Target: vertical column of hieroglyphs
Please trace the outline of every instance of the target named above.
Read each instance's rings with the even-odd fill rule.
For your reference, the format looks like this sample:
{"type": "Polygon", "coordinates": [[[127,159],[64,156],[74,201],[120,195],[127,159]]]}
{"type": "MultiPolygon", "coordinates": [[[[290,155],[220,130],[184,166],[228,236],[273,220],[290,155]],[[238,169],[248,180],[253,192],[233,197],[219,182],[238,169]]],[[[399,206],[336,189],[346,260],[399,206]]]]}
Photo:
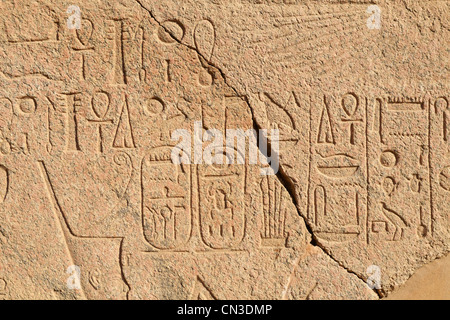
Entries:
{"type": "Polygon", "coordinates": [[[324,241],[337,242],[345,242],[366,239],[366,214],[367,190],[366,172],[367,168],[366,159],[366,141],[365,137],[366,123],[366,102],[364,97],[353,92],[347,93],[333,95],[324,93],[312,95],[311,102],[311,154],[310,165],[308,218],[314,226],[318,238],[324,241]]]}
{"type": "Polygon", "coordinates": [[[388,97],[371,99],[373,111],[373,123],[369,129],[368,144],[370,193],[368,226],[369,230],[369,243],[376,243],[388,241],[398,242],[410,239],[430,237],[433,232],[433,217],[431,181],[431,160],[430,156],[431,138],[430,99],[425,97],[388,97]]]}

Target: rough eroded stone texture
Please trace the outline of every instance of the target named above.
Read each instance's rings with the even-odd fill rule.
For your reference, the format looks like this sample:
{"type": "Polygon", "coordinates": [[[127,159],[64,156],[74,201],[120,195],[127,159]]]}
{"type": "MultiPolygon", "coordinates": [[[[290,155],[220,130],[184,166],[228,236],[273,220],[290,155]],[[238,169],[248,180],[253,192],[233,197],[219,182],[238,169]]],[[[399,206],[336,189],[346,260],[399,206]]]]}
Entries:
{"type": "MultiPolygon", "coordinates": [[[[378,299],[406,281],[419,267],[449,252],[450,116],[448,73],[449,7],[445,1],[355,1],[161,0],[80,1],[81,29],[68,29],[70,0],[2,1],[0,23],[0,298],[9,299],[378,299]],[[179,141],[171,138],[174,131],[183,129],[199,141],[207,130],[246,129],[280,129],[280,172],[269,177],[260,174],[261,163],[251,164],[248,154],[231,153],[244,161],[242,165],[172,164],[171,153],[179,141]],[[375,2],[381,9],[382,29],[369,29],[367,7],[375,2]],[[381,289],[373,291],[366,285],[370,265],[380,267],[381,289]],[[80,270],[80,288],[73,290],[67,286],[80,270]]],[[[201,150],[217,147],[214,141],[205,141],[201,150]]]]}

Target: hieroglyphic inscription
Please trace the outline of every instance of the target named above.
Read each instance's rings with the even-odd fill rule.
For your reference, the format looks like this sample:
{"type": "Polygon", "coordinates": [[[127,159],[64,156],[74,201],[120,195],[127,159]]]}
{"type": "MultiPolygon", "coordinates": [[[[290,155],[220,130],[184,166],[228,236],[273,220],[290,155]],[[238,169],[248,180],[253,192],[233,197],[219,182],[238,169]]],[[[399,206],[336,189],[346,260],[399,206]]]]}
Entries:
{"type": "Polygon", "coordinates": [[[405,228],[422,236],[430,235],[432,231],[431,209],[430,170],[429,154],[430,146],[429,128],[431,119],[429,119],[430,100],[422,97],[407,98],[403,97],[389,97],[378,100],[381,117],[378,134],[369,135],[368,140],[373,146],[368,153],[369,160],[371,164],[369,168],[369,179],[371,187],[369,194],[378,194],[376,200],[372,195],[370,203],[369,241],[378,241],[382,240],[397,241],[405,239],[405,228]],[[384,225],[377,229],[376,225],[384,225]]]}
{"type": "MultiPolygon", "coordinates": [[[[215,68],[224,57],[223,48],[238,38],[243,59],[254,59],[246,47],[261,57],[259,68],[248,68],[252,74],[283,83],[278,71],[306,74],[311,69],[320,72],[353,56],[347,47],[338,55],[328,47],[329,41],[348,46],[340,37],[364,35],[356,31],[365,29],[366,11],[359,9],[374,1],[356,1],[322,1],[336,6],[302,12],[288,9],[300,1],[252,1],[264,17],[255,29],[242,24],[236,34],[223,36],[224,29],[235,28],[210,16],[183,12],[180,18],[146,9],[147,4],[123,1],[106,10],[84,6],[80,29],[66,30],[66,10],[30,1],[30,5],[8,0],[9,10],[1,24],[0,45],[0,213],[1,223],[17,222],[25,210],[47,210],[53,213],[29,224],[32,231],[44,228],[40,240],[53,233],[62,249],[62,264],[80,265],[84,276],[79,298],[173,297],[177,294],[195,299],[214,299],[233,295],[236,281],[242,282],[247,295],[265,297],[264,280],[277,292],[270,297],[278,297],[287,282],[283,298],[294,285],[292,267],[299,272],[310,236],[327,245],[362,243],[365,249],[411,240],[434,241],[435,231],[446,227],[441,214],[450,190],[448,147],[450,139],[450,101],[445,92],[416,96],[370,94],[364,87],[330,86],[329,92],[313,81],[306,81],[301,90],[255,94],[244,79],[235,90],[225,83],[224,75],[235,81],[237,71],[248,69],[246,63],[232,61],[222,71],[215,68]],[[265,130],[279,130],[280,136],[268,133],[269,144],[279,140],[282,166],[278,176],[261,177],[249,166],[248,155],[238,151],[239,137],[232,146],[215,141],[214,129],[225,135],[227,129],[249,130],[258,124],[265,130]],[[186,129],[193,141],[200,140],[185,157],[195,160],[199,153],[225,159],[225,164],[194,163],[175,165],[171,159],[176,141],[171,139],[175,129],[186,129]],[[298,213],[305,216],[313,235],[303,235],[304,224],[298,213]],[[220,274],[231,269],[229,283],[219,283],[220,274]],[[29,170],[25,183],[16,178],[21,171],[29,170]],[[283,8],[279,13],[271,11],[271,7],[283,8]],[[23,188],[32,191],[18,197],[23,188]],[[348,10],[355,3],[362,6],[348,10]]],[[[16,279],[0,270],[0,299],[14,290],[16,279]]],[[[322,293],[324,284],[315,279],[299,291],[306,300],[322,293]]],[[[25,248],[23,233],[5,232],[0,224],[0,251],[12,233],[25,248]]],[[[52,297],[63,295],[60,288],[52,289],[52,297]]],[[[224,1],[214,1],[215,5],[227,6],[224,1]]],[[[58,281],[42,281],[53,287],[58,281]]]]}
{"type": "Polygon", "coordinates": [[[352,93],[348,93],[341,96],[323,95],[313,95],[311,101],[311,152],[309,198],[309,218],[315,226],[320,237],[329,241],[346,241],[361,235],[368,244],[383,241],[400,241],[412,236],[421,238],[432,236],[435,221],[433,195],[437,190],[436,180],[431,173],[441,168],[440,187],[446,190],[446,174],[445,163],[439,166],[432,157],[432,149],[444,159],[446,150],[446,123],[447,101],[445,97],[433,98],[429,96],[419,97],[390,97],[370,98],[352,93]],[[432,137],[440,137],[441,144],[432,145],[432,137]],[[332,188],[340,187],[339,192],[332,188]],[[335,222],[341,223],[334,227],[335,222]]]}
{"type": "Polygon", "coordinates": [[[320,237],[328,241],[348,241],[360,237],[365,237],[364,226],[366,217],[367,187],[367,182],[365,178],[366,166],[365,158],[366,150],[365,130],[366,120],[365,99],[359,95],[351,92],[338,95],[331,95],[325,94],[312,97],[311,104],[311,155],[309,197],[310,201],[309,210],[309,217],[314,224],[320,237]]]}

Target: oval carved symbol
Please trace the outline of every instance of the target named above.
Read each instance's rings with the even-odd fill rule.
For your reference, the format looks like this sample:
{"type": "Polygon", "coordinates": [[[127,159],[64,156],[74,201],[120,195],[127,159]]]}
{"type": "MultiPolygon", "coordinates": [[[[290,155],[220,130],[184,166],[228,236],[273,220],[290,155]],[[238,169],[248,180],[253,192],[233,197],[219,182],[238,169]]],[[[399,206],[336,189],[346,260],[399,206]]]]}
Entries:
{"type": "Polygon", "coordinates": [[[353,117],[355,114],[358,108],[359,103],[358,99],[356,95],[352,93],[350,93],[343,97],[342,101],[342,105],[343,109],[347,115],[349,117],[353,117]]]}
{"type": "Polygon", "coordinates": [[[185,32],[182,24],[176,21],[168,20],[170,21],[165,21],[158,30],[158,37],[160,41],[166,44],[173,44],[177,42],[178,41],[182,41],[184,37],[185,32]]]}
{"type": "Polygon", "coordinates": [[[212,23],[208,20],[203,20],[198,23],[195,29],[194,34],[194,42],[197,49],[204,58],[210,61],[212,57],[214,52],[215,42],[216,38],[215,29],[212,23]]]}
{"type": "Polygon", "coordinates": [[[82,26],[81,28],[76,30],[76,34],[79,41],[83,46],[87,46],[89,43],[91,41],[94,29],[93,23],[89,20],[87,19],[83,19],[82,22],[82,26]]]}
{"type": "Polygon", "coordinates": [[[93,96],[92,101],[92,107],[95,114],[99,119],[103,119],[106,115],[109,109],[110,104],[110,100],[107,94],[103,92],[98,92],[93,96]]]}
{"type": "Polygon", "coordinates": [[[0,203],[3,203],[5,199],[8,192],[9,186],[9,176],[8,171],[5,167],[0,165],[0,203]]]}

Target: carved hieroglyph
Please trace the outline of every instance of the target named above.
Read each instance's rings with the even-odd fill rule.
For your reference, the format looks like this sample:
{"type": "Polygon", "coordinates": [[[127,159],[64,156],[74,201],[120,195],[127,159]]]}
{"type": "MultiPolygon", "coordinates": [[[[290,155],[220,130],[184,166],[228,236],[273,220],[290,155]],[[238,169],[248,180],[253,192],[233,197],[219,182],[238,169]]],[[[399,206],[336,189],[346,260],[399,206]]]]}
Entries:
{"type": "Polygon", "coordinates": [[[2,1],[0,29],[0,299],[376,299],[402,284],[417,268],[449,251],[449,171],[450,115],[446,43],[448,6],[442,1],[386,6],[382,30],[367,28],[367,1],[313,1],[307,6],[296,1],[154,1],[150,0],[86,1],[77,4],[81,10],[80,29],[69,29],[68,21],[77,13],[66,9],[73,4],[55,0],[22,2],[2,1]],[[243,161],[233,165],[173,164],[171,154],[179,141],[171,139],[174,130],[185,130],[194,139],[207,141],[200,146],[202,152],[215,146],[203,137],[207,130],[240,129],[246,131],[256,128],[280,130],[280,173],[262,177],[260,167],[232,148],[231,153],[243,161]],[[374,291],[366,285],[368,266],[380,267],[382,288],[374,291]],[[399,30],[407,29],[414,37],[398,36],[399,30]]]}

